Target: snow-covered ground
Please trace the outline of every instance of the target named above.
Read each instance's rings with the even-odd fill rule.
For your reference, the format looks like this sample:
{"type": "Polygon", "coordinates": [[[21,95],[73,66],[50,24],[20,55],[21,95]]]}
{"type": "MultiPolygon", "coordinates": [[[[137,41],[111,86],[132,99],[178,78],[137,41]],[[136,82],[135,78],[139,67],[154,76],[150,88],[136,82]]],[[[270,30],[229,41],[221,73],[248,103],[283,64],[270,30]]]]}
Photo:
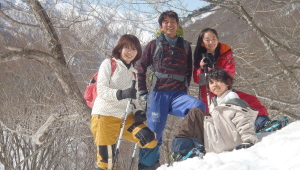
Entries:
{"type": "Polygon", "coordinates": [[[174,163],[173,167],[166,167],[162,166],[156,170],[300,170],[300,121],[290,123],[290,124],[282,129],[275,132],[267,136],[263,137],[261,142],[259,142],[252,147],[247,149],[237,150],[230,152],[224,152],[219,154],[211,153],[207,153],[202,160],[195,158],[190,158],[184,161],[174,163]]]}

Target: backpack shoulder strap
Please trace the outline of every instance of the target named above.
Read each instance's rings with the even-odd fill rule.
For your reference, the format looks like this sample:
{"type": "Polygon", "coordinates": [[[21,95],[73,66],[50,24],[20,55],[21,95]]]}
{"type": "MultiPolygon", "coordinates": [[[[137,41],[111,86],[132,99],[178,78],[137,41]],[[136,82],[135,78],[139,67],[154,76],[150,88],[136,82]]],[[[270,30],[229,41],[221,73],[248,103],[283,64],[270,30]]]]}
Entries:
{"type": "Polygon", "coordinates": [[[155,49],[155,51],[153,57],[156,57],[157,53],[160,48],[162,48],[162,43],[159,39],[158,37],[156,40],[155,49]]]}
{"type": "Polygon", "coordinates": [[[111,77],[113,75],[116,69],[117,65],[116,66],[116,61],[114,59],[110,59],[111,63],[111,77]]]}
{"type": "Polygon", "coordinates": [[[134,76],[135,80],[136,78],[136,73],[134,72],[132,72],[134,76]]]}
{"type": "Polygon", "coordinates": [[[183,45],[187,53],[188,53],[189,49],[189,42],[185,40],[181,37],[179,37],[183,43],[183,45]]]}
{"type": "Polygon", "coordinates": [[[188,54],[189,48],[189,42],[185,40],[184,41],[184,47],[188,54]]]}
{"type": "MultiPolygon", "coordinates": [[[[158,68],[155,68],[153,64],[159,50],[160,49],[162,48],[162,43],[159,39],[159,37],[157,37],[155,45],[155,48],[154,53],[152,57],[152,62],[151,60],[152,63],[150,67],[150,71],[151,69],[153,73],[154,71],[155,70],[158,68]]],[[[158,57],[159,62],[157,63],[160,63],[160,58],[162,57],[158,57]]]]}

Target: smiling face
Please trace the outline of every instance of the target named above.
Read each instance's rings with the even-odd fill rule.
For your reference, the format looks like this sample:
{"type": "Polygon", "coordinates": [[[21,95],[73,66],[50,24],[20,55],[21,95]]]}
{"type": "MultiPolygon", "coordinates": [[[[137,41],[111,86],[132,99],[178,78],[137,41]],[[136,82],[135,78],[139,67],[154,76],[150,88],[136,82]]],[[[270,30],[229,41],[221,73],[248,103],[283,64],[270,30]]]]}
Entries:
{"type": "Polygon", "coordinates": [[[205,47],[206,48],[208,53],[215,53],[215,49],[217,48],[219,41],[217,35],[216,36],[213,32],[209,31],[205,33],[202,40],[201,46],[205,47]]]}
{"type": "Polygon", "coordinates": [[[209,87],[210,91],[218,97],[220,97],[228,90],[228,86],[230,86],[226,84],[220,80],[210,79],[209,82],[209,87]]]}
{"type": "Polygon", "coordinates": [[[176,20],[177,19],[167,16],[166,16],[164,20],[163,19],[162,23],[160,27],[161,32],[162,31],[168,36],[172,38],[175,38],[176,36],[176,31],[180,26],[179,22],[178,24],[176,20]]]}
{"type": "Polygon", "coordinates": [[[133,46],[128,45],[124,45],[122,49],[121,50],[121,60],[128,64],[132,63],[131,62],[136,56],[138,52],[136,48],[133,46]]]}

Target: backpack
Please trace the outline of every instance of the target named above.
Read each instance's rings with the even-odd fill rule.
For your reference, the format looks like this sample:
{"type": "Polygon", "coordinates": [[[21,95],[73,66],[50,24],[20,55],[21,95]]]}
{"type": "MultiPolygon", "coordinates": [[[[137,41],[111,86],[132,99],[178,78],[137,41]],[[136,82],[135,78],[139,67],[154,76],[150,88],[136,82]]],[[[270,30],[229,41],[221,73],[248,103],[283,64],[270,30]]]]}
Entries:
{"type": "MultiPolygon", "coordinates": [[[[94,100],[96,99],[97,93],[96,84],[96,80],[93,78],[97,78],[97,73],[99,72],[96,72],[92,79],[90,81],[86,88],[84,93],[84,97],[86,101],[86,104],[90,107],[92,108],[93,106],[94,100]]],[[[116,69],[117,65],[115,59],[110,59],[111,63],[111,75],[110,75],[111,77],[114,73],[116,69]]],[[[133,72],[135,78],[136,78],[136,74],[133,72]]]]}

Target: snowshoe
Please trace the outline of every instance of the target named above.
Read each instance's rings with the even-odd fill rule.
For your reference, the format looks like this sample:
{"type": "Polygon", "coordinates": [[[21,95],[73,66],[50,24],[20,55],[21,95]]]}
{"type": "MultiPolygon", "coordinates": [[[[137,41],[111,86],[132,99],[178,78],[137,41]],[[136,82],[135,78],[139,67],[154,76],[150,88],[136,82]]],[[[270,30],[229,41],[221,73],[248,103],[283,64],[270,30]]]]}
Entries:
{"type": "Polygon", "coordinates": [[[265,124],[264,128],[261,129],[258,133],[258,134],[266,132],[270,132],[274,131],[279,130],[285,126],[289,125],[288,124],[288,118],[286,117],[284,117],[280,120],[275,120],[267,121],[265,124]]]}
{"type": "Polygon", "coordinates": [[[205,153],[201,152],[195,148],[193,148],[187,155],[182,158],[182,160],[186,160],[188,158],[192,158],[196,156],[202,159],[203,159],[204,154],[205,153]]]}

